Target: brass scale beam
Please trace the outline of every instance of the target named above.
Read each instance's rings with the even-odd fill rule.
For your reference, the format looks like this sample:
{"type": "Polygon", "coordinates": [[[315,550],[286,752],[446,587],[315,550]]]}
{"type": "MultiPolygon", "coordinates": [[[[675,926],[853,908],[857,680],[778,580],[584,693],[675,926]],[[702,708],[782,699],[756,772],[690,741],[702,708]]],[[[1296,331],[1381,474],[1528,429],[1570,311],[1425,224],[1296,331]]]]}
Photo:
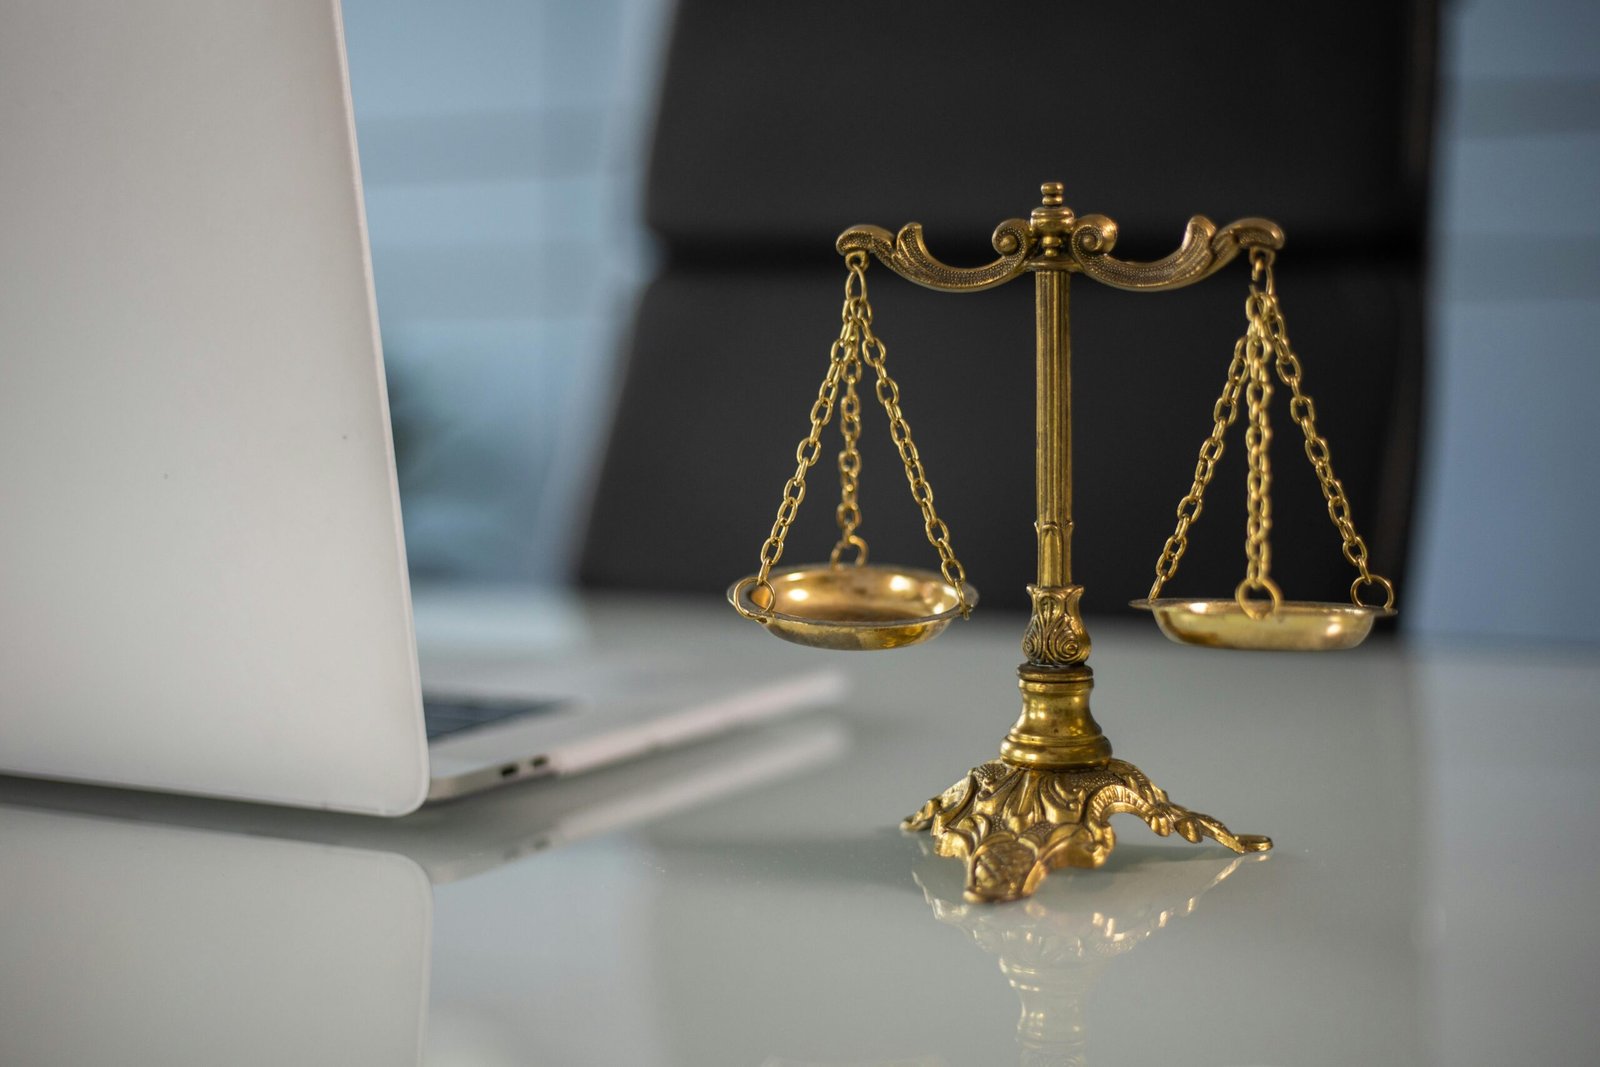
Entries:
{"type": "Polygon", "coordinates": [[[902,824],[908,830],[931,830],[938,853],[966,859],[965,898],[975,902],[1003,902],[1029,896],[1053,867],[1100,867],[1116,844],[1109,817],[1122,811],[1137,815],[1162,837],[1175,832],[1194,843],[1208,836],[1239,853],[1270,850],[1268,837],[1234,834],[1216,820],[1173,803],[1136,766],[1113,758],[1111,746],[1090,712],[1090,640],[1078,608],[1083,589],[1071,582],[1072,486],[1069,282],[1073,272],[1124,291],[1175,289],[1202,280],[1251,248],[1280,249],[1285,237],[1271,221],[1249,217],[1220,228],[1201,215],[1190,219],[1180,248],[1158,261],[1136,262],[1113,258],[1118,226],[1104,215],[1076,216],[1064,203],[1061,182],[1041,185],[1042,201],[1029,218],[1000,222],[991,241],[1000,258],[980,268],[956,268],[940,262],[927,250],[920,223],[907,224],[896,234],[877,226],[853,226],[837,239],[838,252],[865,251],[916,285],[952,293],[993,289],[1031,271],[1035,276],[1037,344],[1037,582],[1029,587],[1033,610],[1022,642],[1025,661],[1018,669],[1023,710],[1002,744],[1000,758],[980,765],[902,824]]]}

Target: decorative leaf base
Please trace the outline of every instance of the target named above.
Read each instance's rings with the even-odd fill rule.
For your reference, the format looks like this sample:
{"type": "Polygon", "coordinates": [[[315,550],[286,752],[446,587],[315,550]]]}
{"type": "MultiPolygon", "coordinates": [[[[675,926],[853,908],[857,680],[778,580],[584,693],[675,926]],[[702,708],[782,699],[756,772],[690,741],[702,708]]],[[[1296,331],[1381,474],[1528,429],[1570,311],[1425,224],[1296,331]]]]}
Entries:
{"type": "Polygon", "coordinates": [[[1035,768],[998,760],[984,763],[901,824],[907,832],[931,829],[939,855],[966,859],[965,899],[975,903],[1012,901],[1031,895],[1050,870],[1065,866],[1092,868],[1102,866],[1117,840],[1109,819],[1117,813],[1133,813],[1161,837],[1176,833],[1194,843],[1208,837],[1238,853],[1263,852],[1273,847],[1269,837],[1234,834],[1218,820],[1175,804],[1134,765],[1113,758],[1103,767],[1035,768]]]}

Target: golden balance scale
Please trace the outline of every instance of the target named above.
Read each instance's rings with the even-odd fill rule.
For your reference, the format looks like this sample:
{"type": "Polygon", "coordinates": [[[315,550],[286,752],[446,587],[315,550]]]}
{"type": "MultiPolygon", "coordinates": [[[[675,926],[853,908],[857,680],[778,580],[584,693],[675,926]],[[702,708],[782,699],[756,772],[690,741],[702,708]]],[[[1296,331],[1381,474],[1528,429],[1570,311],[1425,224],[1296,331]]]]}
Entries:
{"type": "Polygon", "coordinates": [[[1109,817],[1125,812],[1139,816],[1160,836],[1176,832],[1193,843],[1207,836],[1239,853],[1270,850],[1269,837],[1234,834],[1217,820],[1173,803],[1134,765],[1117,759],[1090,711],[1090,641],[1078,608],[1083,589],[1070,581],[1071,427],[1069,282],[1073,273],[1131,291],[1174,289],[1200,281],[1244,253],[1251,267],[1246,333],[1236,344],[1190,488],[1177,507],[1177,527],[1162,549],[1148,598],[1136,601],[1172,640],[1204,647],[1273,650],[1328,650],[1354,647],[1367,637],[1376,618],[1394,614],[1394,587],[1372,571],[1341,483],[1332,472],[1327,441],[1316,431],[1314,402],[1301,388],[1301,366],[1289,343],[1274,283],[1272,263],[1285,238],[1276,223],[1251,217],[1219,228],[1202,216],[1191,218],[1181,247],[1160,261],[1134,262],[1114,258],[1117,224],[1102,215],[1077,216],[1063,204],[1063,185],[1048,182],[1029,220],[1005,220],[994,231],[995,262],[971,269],[950,267],[929,254],[919,223],[908,224],[896,235],[876,226],[853,226],[836,241],[848,269],[842,323],[772,529],[759,554],[760,569],[731,586],[727,597],[740,614],[795,644],[842,650],[888,650],[929,640],[977,605],[977,592],[965,579],[901,407],[899,387],[885,368],[886,348],[874,332],[864,276],[872,256],[917,285],[949,292],[985,291],[1032,271],[1036,284],[1038,579],[1029,589],[1034,607],[1022,643],[1026,662],[1017,670],[1024,708],[994,760],[980,765],[901,824],[907,830],[931,829],[939,854],[966,858],[965,898],[973,902],[1011,901],[1031,894],[1051,868],[1101,866],[1116,843],[1109,817]],[[1274,376],[1291,392],[1290,406],[1349,561],[1357,571],[1349,604],[1286,601],[1270,576],[1270,403],[1274,376]],[[869,564],[856,495],[859,475],[860,382],[869,367],[940,572],[869,564]],[[1248,465],[1247,569],[1231,599],[1162,598],[1163,586],[1176,572],[1229,429],[1243,408],[1248,465]],[[775,571],[805,491],[805,476],[822,454],[821,433],[837,409],[842,438],[838,540],[827,563],[775,571]]]}

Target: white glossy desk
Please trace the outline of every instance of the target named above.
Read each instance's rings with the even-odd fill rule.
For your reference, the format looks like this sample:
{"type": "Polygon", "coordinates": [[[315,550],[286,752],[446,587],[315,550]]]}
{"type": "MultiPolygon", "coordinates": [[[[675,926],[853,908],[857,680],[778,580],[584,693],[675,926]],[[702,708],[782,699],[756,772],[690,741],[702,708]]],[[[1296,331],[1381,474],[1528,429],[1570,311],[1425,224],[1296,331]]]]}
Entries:
{"type": "MultiPolygon", "coordinates": [[[[1600,1048],[1600,837],[1600,652],[1370,647],[1323,657],[1212,653],[1171,646],[1148,627],[1094,622],[1097,715],[1117,748],[1183,802],[1278,843],[1266,858],[1153,838],[1131,817],[1105,870],[1055,873],[1031,902],[991,908],[961,904],[959,864],[929,856],[894,823],[994,749],[1017,709],[1013,677],[1021,619],[990,612],[927,646],[876,656],[832,656],[855,684],[847,707],[571,783],[536,783],[417,815],[402,824],[0,779],[0,1064],[377,1063],[616,1065],[1138,1065],[1559,1064],[1595,1062],[1600,1048]]],[[[585,614],[596,639],[621,653],[662,643],[779,668],[823,656],[770,640],[721,605],[708,601],[595,601],[585,614]]],[[[423,605],[424,659],[434,676],[513,679],[540,627],[504,600],[476,627],[468,604],[423,605]]]]}

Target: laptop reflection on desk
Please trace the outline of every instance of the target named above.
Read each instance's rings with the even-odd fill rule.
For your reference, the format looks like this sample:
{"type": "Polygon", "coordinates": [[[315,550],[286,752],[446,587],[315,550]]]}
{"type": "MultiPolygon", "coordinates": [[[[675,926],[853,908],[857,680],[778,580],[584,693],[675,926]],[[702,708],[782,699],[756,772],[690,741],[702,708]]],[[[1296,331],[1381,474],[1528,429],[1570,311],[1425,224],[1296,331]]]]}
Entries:
{"type": "Polygon", "coordinates": [[[388,821],[0,777],[0,957],[9,961],[0,978],[0,1063],[86,1067],[101,1064],[228,1065],[336,1064],[347,1067],[421,1062],[427,1018],[434,884],[466,878],[539,851],[639,825],[826,762],[845,748],[845,730],[830,720],[783,724],[567,782],[530,783],[388,821]]]}

